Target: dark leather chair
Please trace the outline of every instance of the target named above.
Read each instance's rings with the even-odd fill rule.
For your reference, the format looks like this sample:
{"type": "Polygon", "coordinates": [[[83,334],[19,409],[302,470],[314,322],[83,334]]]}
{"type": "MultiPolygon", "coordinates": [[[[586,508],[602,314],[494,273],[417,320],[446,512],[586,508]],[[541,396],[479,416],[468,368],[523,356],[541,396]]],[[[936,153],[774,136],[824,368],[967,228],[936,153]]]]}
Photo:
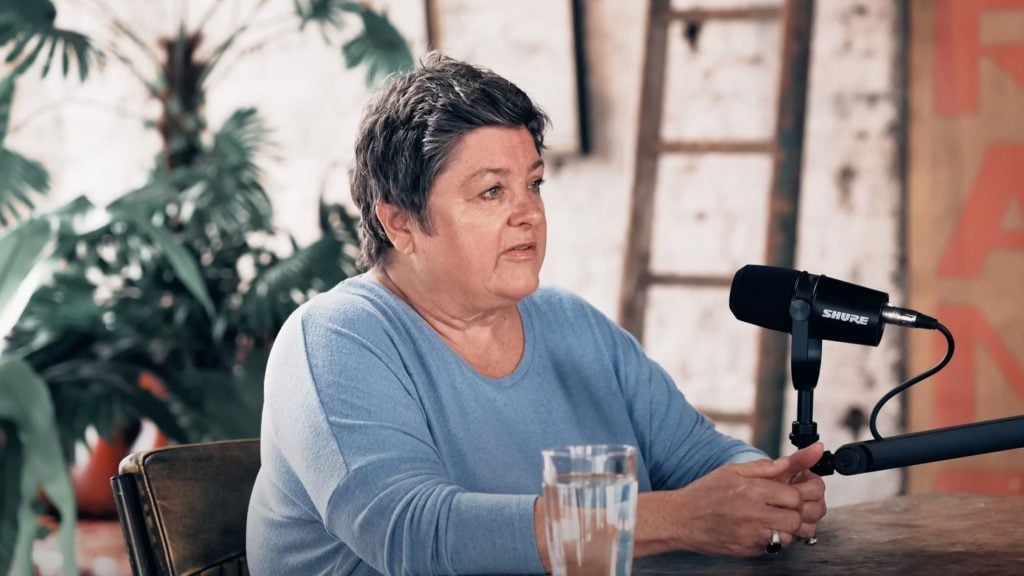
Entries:
{"type": "Polygon", "coordinates": [[[173,446],[131,454],[121,462],[118,475],[111,480],[122,531],[135,576],[148,575],[248,576],[245,555],[245,531],[248,503],[260,464],[259,439],[251,439],[173,446]]]}

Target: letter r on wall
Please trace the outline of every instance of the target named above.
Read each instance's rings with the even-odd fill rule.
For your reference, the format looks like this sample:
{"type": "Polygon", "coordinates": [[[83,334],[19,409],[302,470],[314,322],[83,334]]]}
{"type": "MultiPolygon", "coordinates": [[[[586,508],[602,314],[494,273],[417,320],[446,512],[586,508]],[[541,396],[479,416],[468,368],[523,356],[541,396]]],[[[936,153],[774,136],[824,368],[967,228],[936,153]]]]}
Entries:
{"type": "Polygon", "coordinates": [[[989,12],[1024,11],[1024,0],[935,0],[934,40],[934,98],[936,114],[942,116],[956,116],[976,113],[978,109],[979,60],[989,59],[1016,81],[1020,86],[1024,87],[1024,39],[1019,44],[997,43],[982,45],[981,32],[981,14],[989,12]]]}

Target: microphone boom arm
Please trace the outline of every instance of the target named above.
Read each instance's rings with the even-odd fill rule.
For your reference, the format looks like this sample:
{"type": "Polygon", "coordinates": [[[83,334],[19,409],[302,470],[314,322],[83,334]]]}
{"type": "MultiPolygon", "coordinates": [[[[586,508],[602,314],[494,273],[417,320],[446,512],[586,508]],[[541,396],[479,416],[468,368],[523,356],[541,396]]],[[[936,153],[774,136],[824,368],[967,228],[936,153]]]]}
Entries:
{"type": "Polygon", "coordinates": [[[834,471],[844,475],[851,475],[940,461],[1024,447],[1024,416],[1017,416],[882,438],[846,444],[837,449],[834,455],[827,452],[812,470],[821,475],[828,475],[834,471]]]}

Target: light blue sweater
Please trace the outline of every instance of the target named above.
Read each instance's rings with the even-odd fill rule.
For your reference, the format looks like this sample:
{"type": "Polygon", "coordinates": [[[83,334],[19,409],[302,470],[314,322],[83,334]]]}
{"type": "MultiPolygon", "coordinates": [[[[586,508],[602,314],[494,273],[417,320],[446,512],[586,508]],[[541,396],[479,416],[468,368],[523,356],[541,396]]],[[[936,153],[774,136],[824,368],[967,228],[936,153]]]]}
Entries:
{"type": "Polygon", "coordinates": [[[586,443],[625,443],[638,447],[638,476],[640,491],[679,488],[725,463],[764,457],[745,444],[722,435],[686,402],[664,370],[648,358],[633,338],[582,299],[563,291],[543,287],[519,304],[525,335],[525,350],[516,371],[500,380],[481,376],[456,355],[411,307],[374,281],[362,275],[346,281],[295,311],[277,337],[266,374],[261,443],[262,466],[252,495],[247,526],[247,555],[251,574],[469,574],[542,572],[534,535],[533,506],[541,490],[541,450],[550,446],[586,443]]]}

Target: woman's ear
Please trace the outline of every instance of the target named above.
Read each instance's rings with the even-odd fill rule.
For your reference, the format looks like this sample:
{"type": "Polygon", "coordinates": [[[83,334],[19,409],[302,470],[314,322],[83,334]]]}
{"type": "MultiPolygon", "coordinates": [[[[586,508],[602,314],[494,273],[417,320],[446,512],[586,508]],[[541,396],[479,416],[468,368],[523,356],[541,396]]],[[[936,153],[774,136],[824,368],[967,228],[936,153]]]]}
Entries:
{"type": "Polygon", "coordinates": [[[408,212],[394,205],[378,201],[375,206],[375,214],[382,225],[388,238],[399,253],[406,254],[411,254],[414,250],[412,230],[413,223],[408,212]]]}

